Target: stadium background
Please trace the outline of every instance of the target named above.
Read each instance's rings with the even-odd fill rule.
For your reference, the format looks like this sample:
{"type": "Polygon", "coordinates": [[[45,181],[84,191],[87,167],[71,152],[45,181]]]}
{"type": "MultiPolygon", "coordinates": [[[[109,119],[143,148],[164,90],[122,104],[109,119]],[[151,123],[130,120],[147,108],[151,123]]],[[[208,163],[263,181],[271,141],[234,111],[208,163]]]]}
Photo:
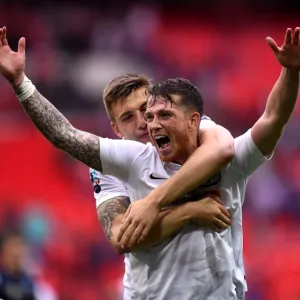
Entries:
{"type": "MultiPolygon", "coordinates": [[[[104,1],[98,4],[94,1],[0,1],[0,24],[8,27],[9,42],[15,50],[20,36],[27,37],[27,74],[45,96],[61,110],[77,127],[103,136],[114,137],[102,104],[101,94],[104,86],[115,76],[127,72],[142,72],[153,77],[154,83],[169,77],[179,76],[188,78],[198,86],[205,99],[205,113],[227,128],[236,136],[246,131],[263,111],[267,96],[279,74],[280,67],[264,39],[269,35],[281,45],[286,27],[300,26],[300,6],[286,1],[223,1],[219,0],[203,1],[122,1],[104,1]]],[[[28,250],[24,255],[25,266],[28,272],[51,286],[60,300],[103,300],[118,299],[122,288],[123,258],[115,254],[106,241],[96,219],[95,204],[87,168],[51,146],[38,132],[24,114],[9,85],[0,77],[0,148],[1,170],[0,193],[0,234],[17,230],[22,234],[28,246],[28,250]]],[[[250,180],[244,207],[245,258],[249,288],[248,300],[272,300],[300,299],[300,132],[300,103],[286,130],[273,159],[259,170],[250,180]]]]}

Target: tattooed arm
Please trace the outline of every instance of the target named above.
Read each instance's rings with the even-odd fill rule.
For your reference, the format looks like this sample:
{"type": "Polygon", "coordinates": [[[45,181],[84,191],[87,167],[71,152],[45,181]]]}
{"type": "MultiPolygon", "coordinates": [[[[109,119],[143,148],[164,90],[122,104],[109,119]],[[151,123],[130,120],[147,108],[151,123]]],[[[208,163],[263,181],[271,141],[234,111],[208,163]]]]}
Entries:
{"type": "Polygon", "coordinates": [[[95,135],[74,128],[66,118],[44,97],[36,90],[35,90],[33,94],[26,100],[21,103],[30,118],[42,134],[56,147],[68,153],[75,158],[87,165],[97,170],[102,171],[102,167],[100,157],[100,151],[99,138],[95,135]]]}
{"type": "Polygon", "coordinates": [[[97,209],[98,219],[104,232],[106,236],[113,246],[116,244],[115,235],[117,228],[121,223],[123,216],[130,205],[130,201],[128,197],[123,196],[119,196],[108,200],[99,205],[97,209]]]}
{"type": "Polygon", "coordinates": [[[0,74],[7,79],[14,89],[29,117],[41,132],[54,146],[67,152],[72,156],[87,165],[97,170],[102,171],[102,166],[100,158],[99,138],[92,134],[75,129],[65,117],[46,99],[37,91],[32,83],[25,75],[25,61],[26,57],[25,52],[25,38],[20,38],[18,46],[18,51],[14,52],[10,47],[7,38],[7,27],[0,27],[0,74]]]}
{"type": "Polygon", "coordinates": [[[117,243],[117,236],[124,215],[130,204],[129,198],[124,196],[119,196],[106,201],[99,205],[97,211],[98,215],[98,219],[105,234],[111,244],[119,254],[138,251],[159,243],[178,231],[190,220],[185,209],[174,209],[166,211],[160,213],[159,220],[157,224],[143,242],[138,245],[124,249],[122,247],[122,240],[117,243]]]}
{"type": "MultiPolygon", "coordinates": [[[[110,163],[102,164],[100,156],[100,138],[92,134],[81,131],[73,127],[67,119],[46,99],[38,92],[33,84],[25,75],[25,61],[26,57],[25,52],[25,38],[20,39],[18,45],[18,51],[14,52],[10,47],[7,38],[7,31],[6,27],[0,27],[0,73],[10,83],[28,115],[44,136],[56,147],[70,154],[70,155],[96,170],[102,171],[102,166],[110,163]]],[[[114,169],[122,179],[126,179],[128,169],[131,164],[130,157],[117,157],[114,162],[114,169]]],[[[101,142],[101,155],[103,162],[111,162],[108,149],[110,141],[101,142]]],[[[119,148],[121,154],[124,148],[128,148],[128,144],[120,143],[119,148]]],[[[135,155],[131,148],[127,153],[128,155],[135,155]]],[[[106,174],[111,171],[108,165],[106,174]]],[[[137,148],[135,145],[133,148],[137,148]]]]}

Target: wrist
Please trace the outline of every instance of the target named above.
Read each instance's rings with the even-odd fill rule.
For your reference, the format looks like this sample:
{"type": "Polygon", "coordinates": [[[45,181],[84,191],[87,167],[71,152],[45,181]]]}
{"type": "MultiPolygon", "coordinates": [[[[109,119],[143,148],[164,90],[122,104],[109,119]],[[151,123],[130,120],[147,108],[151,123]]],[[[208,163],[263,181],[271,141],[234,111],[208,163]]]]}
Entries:
{"type": "Polygon", "coordinates": [[[185,217],[185,218],[187,222],[192,222],[195,218],[195,213],[194,215],[195,209],[193,207],[193,203],[185,203],[187,204],[183,204],[181,208],[185,217]]]}
{"type": "Polygon", "coordinates": [[[24,79],[26,76],[24,72],[23,71],[20,75],[15,78],[10,82],[13,89],[15,90],[21,85],[24,80],[24,79]]]}
{"type": "Polygon", "coordinates": [[[295,69],[283,67],[283,69],[282,70],[285,75],[294,76],[298,77],[300,73],[300,71],[297,69],[295,69]]]}
{"type": "Polygon", "coordinates": [[[146,198],[148,200],[146,201],[150,201],[155,204],[155,207],[159,210],[161,210],[162,207],[160,205],[160,198],[155,191],[156,190],[154,190],[150,192],[146,198]]]}
{"type": "Polygon", "coordinates": [[[17,96],[20,102],[22,102],[28,99],[34,92],[36,88],[35,87],[29,78],[28,79],[24,73],[23,72],[22,77],[21,77],[12,84],[12,85],[17,96]],[[23,78],[22,81],[21,80],[21,78],[23,78]]]}

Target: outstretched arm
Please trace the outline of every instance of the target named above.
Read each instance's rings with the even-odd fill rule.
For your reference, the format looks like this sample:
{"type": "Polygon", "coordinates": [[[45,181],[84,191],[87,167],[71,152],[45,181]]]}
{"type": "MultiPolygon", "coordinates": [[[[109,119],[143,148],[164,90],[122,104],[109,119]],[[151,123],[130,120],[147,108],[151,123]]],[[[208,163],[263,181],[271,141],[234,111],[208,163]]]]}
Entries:
{"type": "Polygon", "coordinates": [[[56,147],[68,153],[75,158],[81,161],[85,164],[102,172],[102,167],[100,157],[100,153],[99,138],[92,134],[75,129],[65,117],[45,98],[39,93],[29,79],[24,75],[25,67],[25,38],[20,39],[17,52],[12,51],[8,43],[6,35],[7,29],[4,27],[0,29],[0,73],[10,82],[25,110],[33,122],[45,137],[56,147]]]}
{"type": "Polygon", "coordinates": [[[33,93],[25,100],[21,102],[26,112],[32,121],[43,135],[56,147],[68,153],[75,158],[87,165],[101,172],[102,168],[100,156],[100,141],[98,136],[74,128],[68,120],[44,97],[35,89],[33,93]]]}
{"type": "Polygon", "coordinates": [[[278,47],[274,40],[270,38],[266,38],[268,43],[272,49],[277,59],[283,67],[281,73],[268,98],[264,113],[251,129],[253,141],[264,156],[270,156],[273,152],[283,132],[285,126],[289,120],[296,105],[299,93],[299,82],[300,60],[300,45],[299,41],[300,29],[297,27],[293,35],[291,28],[287,30],[283,47],[278,47]]]}

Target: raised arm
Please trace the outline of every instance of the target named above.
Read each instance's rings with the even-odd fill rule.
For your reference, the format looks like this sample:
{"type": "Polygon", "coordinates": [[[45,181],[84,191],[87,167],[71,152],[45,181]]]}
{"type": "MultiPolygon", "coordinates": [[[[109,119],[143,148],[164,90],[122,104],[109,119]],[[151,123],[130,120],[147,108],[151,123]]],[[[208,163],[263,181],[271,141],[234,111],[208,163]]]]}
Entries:
{"type": "Polygon", "coordinates": [[[299,39],[300,29],[296,28],[293,34],[291,29],[287,29],[284,43],[282,47],[278,47],[274,40],[270,38],[267,38],[267,42],[273,51],[278,61],[283,67],[281,73],[268,98],[264,113],[252,128],[251,133],[254,142],[264,156],[270,156],[273,152],[282,134],[284,127],[289,120],[296,105],[299,94],[299,82],[300,60],[300,48],[299,39]]]}
{"type": "Polygon", "coordinates": [[[30,118],[43,135],[56,147],[68,153],[85,164],[102,172],[102,167],[100,157],[99,137],[89,133],[81,131],[73,127],[67,119],[45,98],[40,94],[32,83],[24,74],[25,66],[25,38],[20,39],[18,47],[18,52],[13,52],[9,46],[6,36],[6,27],[0,28],[0,73],[10,82],[26,112],[30,118]]]}
{"type": "Polygon", "coordinates": [[[233,143],[233,139],[230,133],[223,127],[217,125],[207,126],[202,129],[201,136],[202,138],[201,145],[181,168],[178,172],[153,191],[145,198],[131,205],[125,216],[123,224],[118,235],[119,242],[125,232],[127,239],[132,239],[134,244],[138,240],[142,241],[147,235],[151,228],[156,222],[158,213],[161,208],[166,206],[196,187],[206,182],[234,157],[233,143]]]}
{"type": "MultiPolygon", "coordinates": [[[[32,121],[42,134],[56,147],[66,152],[76,159],[93,168],[99,171],[102,171],[102,164],[101,166],[99,137],[90,133],[79,130],[73,127],[69,121],[44,97],[35,89],[32,94],[25,100],[21,102],[26,112],[32,121]]],[[[17,96],[21,86],[15,90],[17,90],[17,96]]]]}

